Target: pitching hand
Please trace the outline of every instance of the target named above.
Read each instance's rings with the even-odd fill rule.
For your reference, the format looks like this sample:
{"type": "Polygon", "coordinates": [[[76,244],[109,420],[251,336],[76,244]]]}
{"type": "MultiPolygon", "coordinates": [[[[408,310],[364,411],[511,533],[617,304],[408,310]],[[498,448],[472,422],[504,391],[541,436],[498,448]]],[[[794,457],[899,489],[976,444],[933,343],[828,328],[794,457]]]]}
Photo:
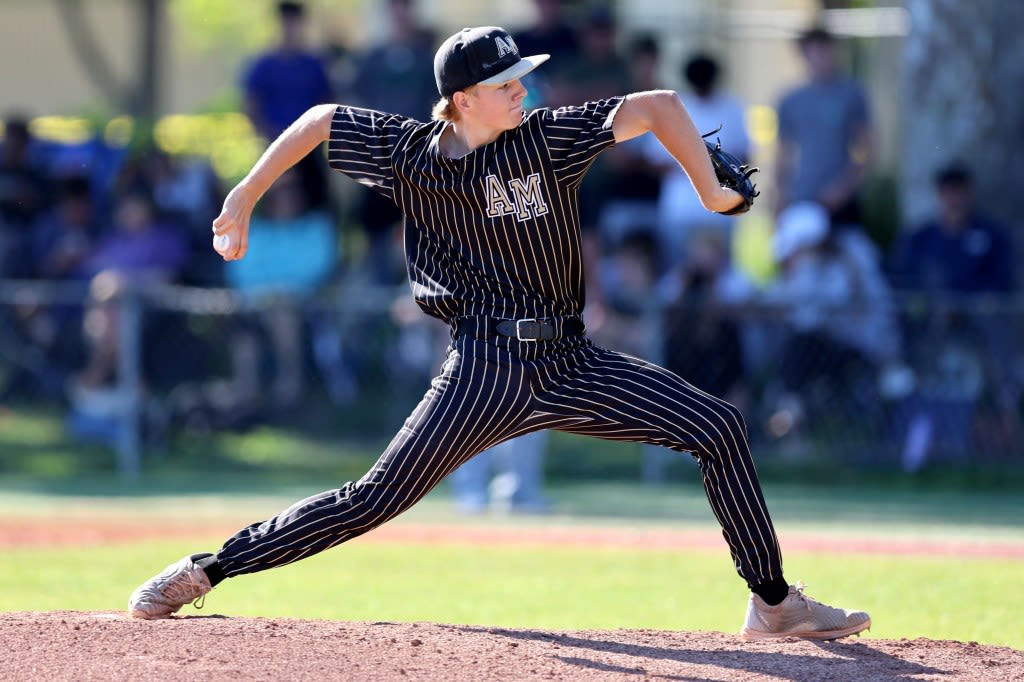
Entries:
{"type": "Polygon", "coordinates": [[[255,201],[247,192],[243,186],[239,185],[228,194],[224,202],[221,213],[213,222],[212,227],[214,235],[213,240],[213,247],[226,261],[242,259],[247,252],[249,224],[255,201]]]}

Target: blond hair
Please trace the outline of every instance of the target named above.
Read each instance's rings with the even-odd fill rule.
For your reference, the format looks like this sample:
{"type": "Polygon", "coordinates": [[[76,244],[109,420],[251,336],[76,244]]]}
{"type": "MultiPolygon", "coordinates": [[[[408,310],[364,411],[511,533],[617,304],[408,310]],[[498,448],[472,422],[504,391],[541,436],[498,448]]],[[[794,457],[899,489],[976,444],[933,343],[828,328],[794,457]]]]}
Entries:
{"type": "Polygon", "coordinates": [[[449,97],[442,97],[439,101],[435,103],[432,109],[431,116],[432,120],[443,121],[457,121],[459,116],[457,108],[449,97]]]}
{"type": "MultiPolygon", "coordinates": [[[[432,120],[457,121],[460,119],[460,113],[453,100],[453,96],[447,97],[443,96],[432,108],[432,120]]],[[[475,94],[478,85],[471,85],[461,91],[469,95],[475,94]]]]}

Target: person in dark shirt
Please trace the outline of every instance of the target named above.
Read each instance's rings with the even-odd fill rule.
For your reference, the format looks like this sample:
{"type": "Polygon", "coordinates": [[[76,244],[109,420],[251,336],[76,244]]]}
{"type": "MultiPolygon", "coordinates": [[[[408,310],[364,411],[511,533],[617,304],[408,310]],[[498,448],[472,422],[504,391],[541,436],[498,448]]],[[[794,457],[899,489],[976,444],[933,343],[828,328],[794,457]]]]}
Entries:
{"type": "MultiPolygon", "coordinates": [[[[358,58],[353,80],[348,90],[353,104],[371,109],[387,111],[413,118],[422,110],[422,103],[434,96],[435,87],[432,68],[435,38],[432,30],[420,24],[416,16],[413,0],[387,0],[388,32],[383,39],[371,45],[358,58]]],[[[401,240],[395,232],[401,223],[402,213],[392,200],[368,188],[360,187],[354,202],[354,216],[366,234],[368,255],[366,261],[372,281],[384,285],[396,285],[405,277],[398,246],[401,240]]]]}
{"type": "Polygon", "coordinates": [[[911,307],[904,319],[910,354],[917,375],[916,410],[909,422],[902,460],[904,469],[912,472],[922,467],[928,458],[937,455],[959,460],[973,449],[975,413],[987,395],[992,401],[1003,425],[1011,432],[1016,432],[1016,408],[1020,389],[1007,369],[1013,362],[1014,342],[1004,315],[992,309],[979,310],[972,299],[980,295],[1006,294],[1013,289],[1013,249],[1008,231],[976,206],[971,172],[963,163],[955,162],[937,171],[934,181],[938,209],[896,245],[890,272],[896,289],[923,299],[920,304],[911,307]],[[933,305],[946,299],[951,305],[933,305]]]}
{"type": "Polygon", "coordinates": [[[1005,229],[977,208],[974,198],[970,171],[963,164],[955,163],[940,170],[934,178],[939,210],[897,244],[893,282],[901,289],[936,291],[966,294],[990,292],[1008,292],[1012,287],[1012,253],[1009,236],[1005,229]]]}
{"type": "MultiPolygon", "coordinates": [[[[310,107],[330,101],[333,97],[326,65],[322,59],[304,45],[305,7],[299,2],[284,1],[277,5],[281,33],[280,42],[272,49],[256,57],[248,66],[243,77],[244,105],[246,113],[257,132],[269,141],[274,140],[310,107]]],[[[315,150],[299,164],[298,170],[313,206],[320,208],[326,206],[328,199],[326,165],[315,150]]]]}
{"type": "Polygon", "coordinates": [[[269,140],[273,140],[310,107],[331,100],[331,90],[325,66],[320,57],[305,48],[303,32],[305,13],[303,5],[296,2],[282,2],[278,4],[281,32],[280,42],[272,49],[258,56],[250,63],[243,80],[246,112],[258,132],[269,140]]]}
{"type": "Polygon", "coordinates": [[[3,122],[3,135],[0,139],[0,277],[24,277],[31,274],[28,270],[28,251],[30,247],[30,227],[44,207],[48,190],[46,177],[34,156],[36,141],[30,130],[29,121],[19,115],[11,115],[3,122]]]}
{"type": "Polygon", "coordinates": [[[536,15],[535,21],[516,32],[516,44],[524,54],[548,54],[557,59],[574,56],[579,47],[575,29],[566,18],[565,13],[566,0],[534,0],[536,15]]]}

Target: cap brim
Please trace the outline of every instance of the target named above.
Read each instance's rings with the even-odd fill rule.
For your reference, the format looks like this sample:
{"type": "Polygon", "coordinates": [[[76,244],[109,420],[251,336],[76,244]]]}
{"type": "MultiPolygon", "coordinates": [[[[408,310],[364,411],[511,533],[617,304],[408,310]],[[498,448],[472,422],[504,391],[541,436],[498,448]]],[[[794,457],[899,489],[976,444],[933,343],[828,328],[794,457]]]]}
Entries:
{"type": "Polygon", "coordinates": [[[522,78],[531,72],[543,63],[549,59],[550,55],[546,54],[523,57],[517,63],[492,77],[486,79],[479,82],[479,84],[488,85],[499,85],[522,78]]]}

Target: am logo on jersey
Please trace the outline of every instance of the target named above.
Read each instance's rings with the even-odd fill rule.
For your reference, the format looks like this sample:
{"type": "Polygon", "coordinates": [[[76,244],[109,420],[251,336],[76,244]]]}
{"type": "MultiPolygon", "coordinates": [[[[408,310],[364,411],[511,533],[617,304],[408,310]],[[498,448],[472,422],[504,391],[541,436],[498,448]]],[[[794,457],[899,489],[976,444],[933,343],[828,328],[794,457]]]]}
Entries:
{"type": "Polygon", "coordinates": [[[549,213],[549,208],[543,193],[540,173],[534,173],[527,176],[525,180],[516,177],[509,180],[506,187],[497,176],[492,174],[485,176],[485,189],[487,200],[487,215],[492,218],[515,214],[518,221],[522,222],[549,213]]]}

